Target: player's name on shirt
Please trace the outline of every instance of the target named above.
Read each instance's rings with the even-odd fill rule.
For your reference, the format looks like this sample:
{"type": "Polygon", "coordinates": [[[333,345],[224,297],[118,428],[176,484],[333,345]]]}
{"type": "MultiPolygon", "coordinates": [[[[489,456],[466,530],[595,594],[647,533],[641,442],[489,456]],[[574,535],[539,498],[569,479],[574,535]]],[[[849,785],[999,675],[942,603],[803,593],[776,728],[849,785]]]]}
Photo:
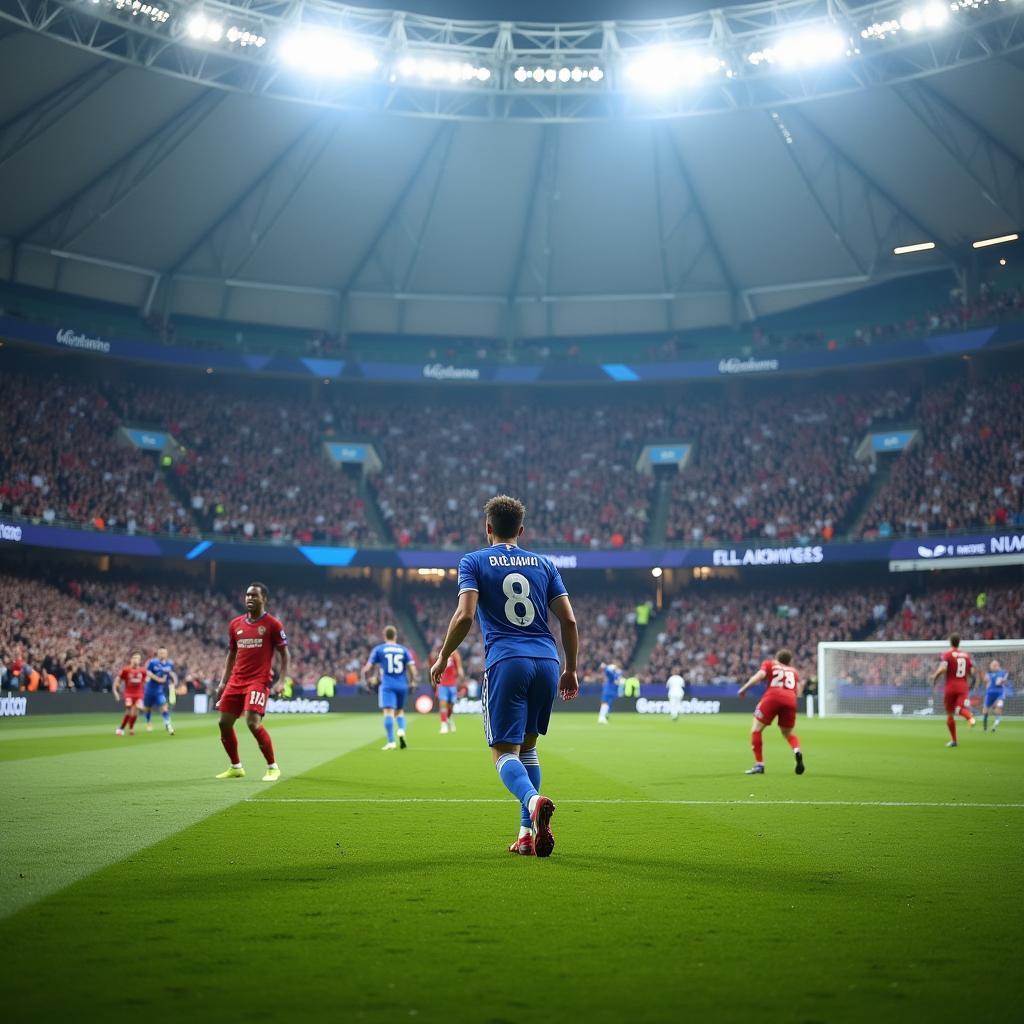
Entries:
{"type": "Polygon", "coordinates": [[[259,648],[263,646],[265,638],[261,636],[247,638],[243,637],[236,640],[236,646],[239,648],[259,648]]]}
{"type": "Polygon", "coordinates": [[[540,560],[538,556],[532,555],[488,555],[489,565],[497,567],[509,567],[540,566],[540,560]]]}

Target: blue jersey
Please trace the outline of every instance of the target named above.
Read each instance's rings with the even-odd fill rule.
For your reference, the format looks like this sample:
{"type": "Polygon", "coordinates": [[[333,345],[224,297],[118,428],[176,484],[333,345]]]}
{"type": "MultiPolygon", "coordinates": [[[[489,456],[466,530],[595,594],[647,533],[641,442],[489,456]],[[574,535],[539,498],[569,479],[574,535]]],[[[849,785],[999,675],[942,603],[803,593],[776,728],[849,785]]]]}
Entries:
{"type": "Polygon", "coordinates": [[[548,624],[548,608],[553,601],[567,593],[558,571],[547,557],[524,550],[513,544],[499,544],[465,555],[459,562],[459,593],[475,590],[478,594],[477,617],[483,635],[487,668],[504,659],[512,657],[558,659],[558,651],[548,624]]]}
{"type": "Polygon", "coordinates": [[[617,686],[623,675],[615,666],[609,665],[604,666],[604,685],[607,687],[617,686]]]}
{"type": "Polygon", "coordinates": [[[406,672],[406,666],[414,662],[408,649],[398,643],[386,642],[376,646],[371,653],[369,662],[380,666],[382,688],[408,688],[408,678],[406,672]]]}
{"type": "MultiPolygon", "coordinates": [[[[146,668],[149,673],[156,677],[155,685],[165,686],[170,683],[170,676],[174,668],[174,662],[168,659],[151,658],[147,663],[146,668]]],[[[154,680],[149,680],[149,685],[154,685],[154,680]]]]}
{"type": "Polygon", "coordinates": [[[1005,682],[1008,676],[1008,670],[1003,669],[996,671],[990,671],[986,672],[987,686],[988,693],[996,693],[1001,696],[1003,692],[1005,682]]]}

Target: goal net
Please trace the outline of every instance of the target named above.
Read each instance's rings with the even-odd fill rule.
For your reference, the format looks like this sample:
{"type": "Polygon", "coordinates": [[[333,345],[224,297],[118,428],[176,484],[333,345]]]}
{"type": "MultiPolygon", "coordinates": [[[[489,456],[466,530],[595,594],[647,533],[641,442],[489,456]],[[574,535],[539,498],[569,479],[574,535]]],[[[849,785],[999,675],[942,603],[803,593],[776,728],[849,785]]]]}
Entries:
{"type": "MultiPolygon", "coordinates": [[[[818,714],[822,717],[835,715],[912,716],[945,715],[942,699],[943,677],[933,689],[929,681],[949,643],[941,641],[823,642],[818,644],[818,714]]],[[[970,654],[980,682],[971,693],[971,707],[977,712],[983,705],[988,683],[986,674],[994,660],[1006,671],[1003,715],[1024,716],[1024,639],[1013,640],[961,641],[960,648],[970,654]]]]}

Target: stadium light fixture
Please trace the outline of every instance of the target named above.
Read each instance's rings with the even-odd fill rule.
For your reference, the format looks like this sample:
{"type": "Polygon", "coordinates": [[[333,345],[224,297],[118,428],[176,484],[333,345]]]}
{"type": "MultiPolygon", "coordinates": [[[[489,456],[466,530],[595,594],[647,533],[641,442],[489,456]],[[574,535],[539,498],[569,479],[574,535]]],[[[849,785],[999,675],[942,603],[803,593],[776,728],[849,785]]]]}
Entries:
{"type": "Polygon", "coordinates": [[[489,68],[472,64],[468,62],[430,57],[417,57],[408,54],[397,64],[397,71],[400,77],[419,79],[425,82],[447,82],[453,85],[477,81],[484,82],[490,80],[492,73],[489,68]]]}
{"type": "Polygon", "coordinates": [[[651,571],[651,575],[656,579],[660,578],[663,573],[662,567],[654,567],[651,571]]]}
{"type": "Polygon", "coordinates": [[[647,92],[656,93],[667,93],[679,88],[692,87],[700,84],[705,78],[721,71],[725,65],[717,56],[664,46],[649,49],[631,57],[626,65],[625,76],[633,86],[647,92]]]}
{"type": "Polygon", "coordinates": [[[190,16],[186,27],[188,35],[194,40],[199,41],[217,43],[224,37],[224,26],[200,12],[190,16]]]}
{"type": "Polygon", "coordinates": [[[281,57],[286,64],[308,73],[341,78],[372,73],[379,65],[379,59],[372,50],[330,30],[308,27],[294,31],[285,37],[281,45],[281,57]]]}
{"type": "Polygon", "coordinates": [[[748,55],[748,61],[756,66],[766,63],[790,68],[815,66],[838,60],[849,53],[848,41],[838,30],[830,28],[813,28],[781,35],[773,45],[748,55]]]}
{"type": "Polygon", "coordinates": [[[532,82],[539,84],[544,83],[566,85],[570,83],[577,84],[588,81],[599,82],[604,78],[604,70],[598,66],[588,68],[577,65],[573,66],[552,67],[544,66],[529,67],[520,65],[512,74],[512,78],[516,83],[525,84],[532,82]]]}
{"type": "Polygon", "coordinates": [[[1020,237],[1018,233],[1013,233],[1005,235],[977,241],[972,243],[973,248],[978,249],[994,245],[1015,241],[1020,237]]]}
{"type": "Polygon", "coordinates": [[[936,248],[936,243],[931,242],[918,243],[895,247],[892,252],[896,255],[901,255],[931,250],[936,248]]]}
{"type": "Polygon", "coordinates": [[[225,38],[230,44],[237,45],[244,48],[252,46],[258,49],[264,46],[267,42],[266,37],[241,27],[232,25],[225,34],[225,38]]]}
{"type": "MultiPolygon", "coordinates": [[[[141,0],[106,0],[107,5],[120,12],[125,13],[133,17],[141,17],[157,24],[162,24],[168,21],[170,17],[170,12],[157,4],[145,2],[141,0]]],[[[90,0],[95,5],[99,5],[100,0],[90,0]]]]}

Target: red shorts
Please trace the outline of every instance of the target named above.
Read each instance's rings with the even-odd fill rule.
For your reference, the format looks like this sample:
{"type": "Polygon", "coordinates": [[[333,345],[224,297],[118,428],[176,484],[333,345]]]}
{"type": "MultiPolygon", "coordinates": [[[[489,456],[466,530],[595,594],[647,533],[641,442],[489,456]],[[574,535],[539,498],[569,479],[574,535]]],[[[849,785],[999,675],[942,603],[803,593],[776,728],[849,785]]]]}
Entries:
{"type": "Polygon", "coordinates": [[[143,697],[143,688],[126,688],[123,697],[125,704],[128,705],[135,703],[141,704],[143,697]]]}
{"type": "Polygon", "coordinates": [[[252,686],[245,690],[227,691],[223,694],[217,706],[217,710],[240,717],[253,710],[261,716],[265,714],[269,689],[265,687],[252,686]]]}
{"type": "Polygon", "coordinates": [[[947,714],[953,714],[962,706],[968,703],[968,689],[964,687],[946,687],[944,691],[944,703],[947,714]]]}
{"type": "Polygon", "coordinates": [[[754,711],[755,718],[766,725],[771,725],[777,715],[780,728],[794,728],[798,711],[795,699],[788,699],[781,694],[769,691],[760,700],[754,711]]]}

